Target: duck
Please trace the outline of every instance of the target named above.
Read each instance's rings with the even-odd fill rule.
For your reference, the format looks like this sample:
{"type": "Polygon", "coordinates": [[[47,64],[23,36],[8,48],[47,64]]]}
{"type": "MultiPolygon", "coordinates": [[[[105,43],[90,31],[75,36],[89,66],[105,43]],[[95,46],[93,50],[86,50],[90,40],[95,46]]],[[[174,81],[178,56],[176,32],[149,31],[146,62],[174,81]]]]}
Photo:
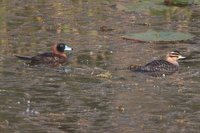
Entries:
{"type": "Polygon", "coordinates": [[[154,60],[150,62],[143,66],[140,66],[132,65],[128,68],[132,71],[137,72],[147,73],[152,76],[158,76],[171,74],[177,71],[178,71],[179,67],[179,65],[178,60],[180,59],[184,59],[187,57],[182,56],[179,51],[175,50],[176,51],[172,51],[167,54],[165,59],[154,60]]]}
{"type": "Polygon", "coordinates": [[[68,57],[65,52],[66,51],[72,51],[73,49],[65,44],[66,43],[55,43],[57,44],[53,44],[51,48],[51,52],[46,52],[33,56],[30,57],[28,56],[15,55],[17,58],[22,60],[29,61],[29,64],[34,65],[42,64],[46,65],[57,66],[62,64],[68,61],[68,57]]]}

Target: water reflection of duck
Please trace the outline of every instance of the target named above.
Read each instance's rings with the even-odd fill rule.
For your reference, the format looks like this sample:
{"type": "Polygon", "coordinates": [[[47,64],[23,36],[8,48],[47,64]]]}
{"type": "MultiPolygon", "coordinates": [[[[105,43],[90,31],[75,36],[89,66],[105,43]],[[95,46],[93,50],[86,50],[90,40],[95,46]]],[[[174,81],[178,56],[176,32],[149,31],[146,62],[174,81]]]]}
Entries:
{"type": "Polygon", "coordinates": [[[62,43],[57,43],[59,44],[55,44],[52,46],[52,50],[51,52],[47,52],[40,54],[37,55],[32,57],[22,56],[17,55],[15,56],[19,58],[20,59],[30,61],[31,64],[44,64],[56,66],[64,63],[67,62],[67,55],[63,52],[67,51],[71,51],[72,49],[72,48],[67,46],[66,44],[62,43]]]}
{"type": "Polygon", "coordinates": [[[178,59],[182,59],[186,58],[182,56],[179,51],[173,51],[169,53],[168,53],[166,57],[166,59],[155,60],[143,66],[138,66],[132,65],[130,66],[130,70],[136,72],[146,72],[151,75],[154,76],[160,76],[164,74],[171,74],[177,71],[179,67],[178,59]]]}

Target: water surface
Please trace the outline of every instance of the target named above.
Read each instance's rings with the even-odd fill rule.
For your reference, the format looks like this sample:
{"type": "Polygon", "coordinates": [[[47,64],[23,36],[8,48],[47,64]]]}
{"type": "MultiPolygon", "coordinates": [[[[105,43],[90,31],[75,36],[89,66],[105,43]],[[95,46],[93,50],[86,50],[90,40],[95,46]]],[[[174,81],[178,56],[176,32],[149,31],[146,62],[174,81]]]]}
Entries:
{"type": "Polygon", "coordinates": [[[188,8],[185,13],[173,16],[173,12],[167,12],[158,16],[154,16],[147,14],[122,11],[119,5],[129,4],[135,1],[105,0],[100,1],[82,0],[35,0],[29,1],[19,0],[2,0],[0,3],[1,8],[0,11],[0,79],[0,132],[17,132],[24,133],[28,132],[41,133],[48,132],[52,133],[75,132],[102,132],[130,133],[134,132],[141,133],[149,133],[162,132],[173,133],[182,132],[184,133],[199,132],[200,128],[200,106],[199,102],[200,98],[200,73],[199,75],[200,60],[199,13],[200,9],[198,4],[188,8]],[[170,76],[160,77],[151,77],[146,75],[133,73],[127,70],[116,70],[116,68],[125,68],[132,64],[144,64],[149,61],[163,56],[168,52],[175,49],[178,50],[188,57],[186,60],[180,62],[180,71],[170,76]],[[15,58],[14,54],[25,55],[34,55],[45,51],[49,51],[50,47],[53,42],[63,42],[67,43],[74,48],[71,62],[62,67],[54,68],[39,66],[29,66],[23,62],[15,58]],[[130,32],[134,33],[149,30],[147,29],[164,30],[170,30],[193,33],[196,37],[192,41],[162,44],[158,43],[139,43],[121,39],[124,34],[130,32]],[[103,77],[98,75],[106,72],[110,73],[112,77],[103,77]]]}

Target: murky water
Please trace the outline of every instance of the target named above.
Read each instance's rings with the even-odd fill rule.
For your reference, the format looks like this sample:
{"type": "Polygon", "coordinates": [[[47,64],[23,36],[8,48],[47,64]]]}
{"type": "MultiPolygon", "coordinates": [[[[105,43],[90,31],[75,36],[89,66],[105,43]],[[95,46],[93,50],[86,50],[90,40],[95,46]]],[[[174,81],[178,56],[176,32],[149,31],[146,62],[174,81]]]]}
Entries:
{"type": "Polygon", "coordinates": [[[34,0],[28,1],[20,0],[1,0],[0,3],[0,69],[0,133],[7,133],[11,132],[22,133],[26,133],[30,132],[39,133],[47,132],[52,133],[75,132],[99,132],[134,133],[132,132],[142,133],[146,132],[151,133],[159,132],[168,133],[175,133],[180,132],[187,133],[191,132],[196,133],[200,131],[200,82],[199,65],[200,59],[199,14],[200,8],[198,5],[189,7],[185,13],[173,16],[170,12],[160,16],[153,16],[146,14],[131,12],[128,13],[122,10],[119,5],[130,3],[135,1],[90,0],[34,0]],[[172,75],[159,78],[133,73],[127,70],[116,70],[116,68],[122,68],[127,67],[131,64],[143,64],[158,57],[164,56],[166,52],[170,51],[175,49],[179,50],[189,58],[180,63],[180,71],[172,75]],[[67,43],[74,48],[72,56],[71,62],[63,67],[55,68],[36,66],[29,66],[15,58],[14,54],[23,55],[34,55],[41,52],[49,51],[52,42],[63,42],[67,43]],[[160,44],[148,43],[140,43],[124,40],[121,38],[125,33],[146,31],[147,29],[172,30],[184,32],[189,32],[197,36],[193,40],[186,42],[160,44]]]}

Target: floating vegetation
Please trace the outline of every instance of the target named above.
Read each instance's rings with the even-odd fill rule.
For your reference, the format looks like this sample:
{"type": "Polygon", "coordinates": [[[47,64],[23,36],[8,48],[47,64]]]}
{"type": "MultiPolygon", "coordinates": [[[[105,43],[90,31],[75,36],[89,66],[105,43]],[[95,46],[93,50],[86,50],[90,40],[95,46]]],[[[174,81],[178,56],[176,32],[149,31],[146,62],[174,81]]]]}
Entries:
{"type": "Polygon", "coordinates": [[[129,40],[131,40],[139,42],[168,42],[185,41],[191,39],[195,36],[189,33],[186,33],[170,31],[160,31],[148,30],[148,31],[140,33],[129,33],[123,36],[122,38],[129,40]]]}
{"type": "Polygon", "coordinates": [[[99,74],[96,75],[96,77],[108,79],[111,79],[112,78],[112,74],[108,71],[107,72],[103,72],[99,74]]]}

